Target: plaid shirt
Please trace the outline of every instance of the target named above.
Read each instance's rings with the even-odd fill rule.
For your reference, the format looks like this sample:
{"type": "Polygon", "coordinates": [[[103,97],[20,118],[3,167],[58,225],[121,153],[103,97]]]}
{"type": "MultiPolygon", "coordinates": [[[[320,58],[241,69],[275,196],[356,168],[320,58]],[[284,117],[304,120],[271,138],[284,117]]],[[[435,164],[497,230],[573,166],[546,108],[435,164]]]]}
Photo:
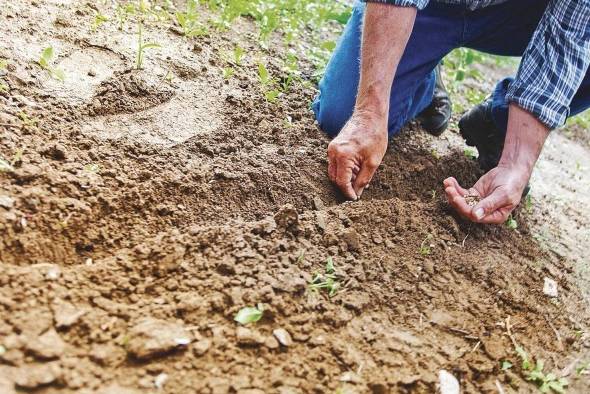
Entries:
{"type": "MultiPolygon", "coordinates": [[[[532,113],[543,123],[552,129],[564,124],[569,114],[569,106],[585,75],[590,62],[590,0],[550,0],[542,17],[522,58],[516,78],[509,87],[506,98],[532,113]]],[[[438,2],[461,5],[465,5],[472,10],[502,3],[508,0],[432,0],[438,2]]],[[[412,6],[422,9],[427,6],[430,0],[363,0],[367,2],[387,3],[400,6],[412,6]]]]}

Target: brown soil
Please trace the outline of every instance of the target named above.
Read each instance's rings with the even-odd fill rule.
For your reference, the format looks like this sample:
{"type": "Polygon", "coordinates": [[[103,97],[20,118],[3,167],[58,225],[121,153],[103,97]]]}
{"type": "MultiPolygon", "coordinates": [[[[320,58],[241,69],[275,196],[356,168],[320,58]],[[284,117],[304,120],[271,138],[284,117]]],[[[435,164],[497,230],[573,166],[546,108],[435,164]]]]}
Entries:
{"type": "MultiPolygon", "coordinates": [[[[0,155],[9,160],[22,149],[13,171],[0,174],[0,392],[168,393],[352,392],[434,392],[441,368],[457,376],[465,392],[529,391],[535,387],[523,379],[508,331],[530,355],[546,359],[547,370],[562,371],[588,347],[588,306],[572,275],[571,261],[542,248],[531,235],[524,212],[517,212],[518,232],[502,226],[474,226],[455,216],[443,197],[442,179],[451,175],[468,185],[480,176],[474,162],[465,157],[460,146],[433,156],[429,137],[411,127],[392,143],[376,178],[360,202],[344,203],[327,178],[325,153],[328,139],[319,131],[308,108],[315,90],[298,85],[274,104],[266,103],[257,83],[254,56],[248,56],[231,80],[223,80],[221,53],[237,44],[254,52],[253,27],[243,20],[227,33],[191,40],[154,25],[145,33],[164,47],[148,53],[144,71],[133,71],[133,31],[104,27],[94,34],[88,30],[94,15],[86,6],[46,0],[36,2],[14,1],[0,9],[0,57],[11,61],[5,78],[11,91],[0,94],[0,123],[13,126],[0,126],[0,155]],[[322,272],[327,258],[332,257],[342,285],[334,297],[307,288],[315,272],[322,272]],[[33,63],[48,42],[57,49],[57,65],[66,70],[66,83],[56,82],[33,63]],[[259,304],[264,307],[264,319],[243,329],[232,319],[240,308],[259,304]],[[544,276],[559,281],[559,298],[551,300],[542,293],[544,276]],[[515,366],[507,372],[500,369],[501,360],[511,360],[515,366]],[[25,111],[29,122],[18,118],[25,111]]],[[[584,392],[589,380],[570,371],[571,392],[584,392]]],[[[279,70],[280,47],[264,53],[274,72],[279,70]]]]}

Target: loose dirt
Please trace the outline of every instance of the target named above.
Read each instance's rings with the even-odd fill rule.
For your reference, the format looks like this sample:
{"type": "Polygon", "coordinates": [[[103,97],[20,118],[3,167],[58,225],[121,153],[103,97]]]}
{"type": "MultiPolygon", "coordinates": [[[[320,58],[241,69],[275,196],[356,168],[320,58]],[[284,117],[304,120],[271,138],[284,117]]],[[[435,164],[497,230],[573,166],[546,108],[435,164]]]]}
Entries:
{"type": "MultiPolygon", "coordinates": [[[[533,357],[546,360],[546,370],[569,376],[571,392],[587,392],[588,376],[575,374],[573,361],[588,360],[588,305],[577,253],[582,235],[562,226],[576,221],[580,234],[588,229],[587,210],[550,209],[556,190],[533,200],[533,211],[517,210],[518,229],[470,224],[457,217],[444,199],[442,180],[451,175],[467,186],[481,176],[475,162],[465,157],[455,129],[436,140],[411,126],[392,142],[377,175],[360,202],[344,202],[326,177],[326,137],[319,131],[308,108],[315,89],[298,84],[273,105],[265,101],[256,78],[256,57],[248,55],[234,77],[224,80],[222,53],[238,44],[252,54],[258,49],[252,24],[242,19],[226,32],[189,40],[164,27],[146,26],[146,41],[159,41],[163,50],[148,50],[144,71],[134,70],[134,32],[131,26],[119,32],[113,25],[90,32],[94,14],[82,3],[43,0],[10,2],[0,9],[0,57],[9,60],[7,93],[0,93],[0,156],[13,161],[14,171],[0,172],[0,392],[75,393],[201,392],[205,393],[390,392],[435,392],[440,369],[454,374],[465,392],[534,391],[534,386],[523,379],[512,339],[533,357]],[[332,257],[341,286],[334,296],[308,288],[315,274],[323,271],[328,258],[332,257]],[[64,84],[52,79],[33,62],[48,43],[59,53],[55,63],[67,73],[64,84]],[[239,309],[262,304],[264,317],[257,323],[242,328],[232,319],[239,309]],[[542,294],[545,276],[558,281],[559,295],[555,300],[542,294]],[[562,239],[571,253],[555,253],[550,246],[562,239]],[[548,229],[547,242],[538,241],[539,227],[548,229]],[[515,367],[501,371],[503,360],[510,360],[515,367]],[[427,239],[428,253],[421,249],[427,239]]],[[[264,54],[272,72],[279,73],[280,46],[273,44],[264,54]]],[[[542,179],[550,167],[559,175],[557,160],[543,159],[536,176],[542,179]]],[[[588,149],[569,140],[582,157],[588,149]]],[[[562,178],[561,188],[577,184],[562,178]]]]}

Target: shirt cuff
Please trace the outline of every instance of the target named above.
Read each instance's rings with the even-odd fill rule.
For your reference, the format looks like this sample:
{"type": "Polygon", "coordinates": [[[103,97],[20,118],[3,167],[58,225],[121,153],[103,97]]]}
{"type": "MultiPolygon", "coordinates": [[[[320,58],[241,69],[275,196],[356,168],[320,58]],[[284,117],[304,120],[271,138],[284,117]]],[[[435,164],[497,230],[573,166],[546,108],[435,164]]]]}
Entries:
{"type": "Polygon", "coordinates": [[[415,7],[420,10],[424,9],[428,4],[430,0],[362,0],[363,2],[372,3],[378,3],[389,4],[397,6],[408,7],[415,7]]]}
{"type": "Polygon", "coordinates": [[[563,125],[569,114],[569,106],[563,104],[563,101],[556,100],[551,94],[547,94],[545,91],[534,88],[529,84],[525,85],[517,80],[510,84],[506,94],[506,101],[515,103],[523,109],[531,113],[541,122],[552,130],[563,125]]]}

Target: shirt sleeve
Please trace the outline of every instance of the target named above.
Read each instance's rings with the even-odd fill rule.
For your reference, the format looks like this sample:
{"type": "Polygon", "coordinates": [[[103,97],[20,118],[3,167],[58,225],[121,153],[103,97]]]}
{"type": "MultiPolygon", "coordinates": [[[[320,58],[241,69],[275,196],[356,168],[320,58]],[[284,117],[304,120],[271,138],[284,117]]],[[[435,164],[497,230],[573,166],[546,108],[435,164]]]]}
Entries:
{"type": "Polygon", "coordinates": [[[372,3],[381,3],[388,4],[405,7],[415,7],[420,10],[424,9],[428,4],[430,0],[362,0],[363,2],[372,3]]]}
{"type": "Polygon", "coordinates": [[[551,0],[535,31],[522,59],[515,79],[509,86],[506,97],[507,101],[513,102],[530,112],[551,129],[563,125],[569,114],[569,106],[587,72],[590,59],[590,0],[551,0]]]}

